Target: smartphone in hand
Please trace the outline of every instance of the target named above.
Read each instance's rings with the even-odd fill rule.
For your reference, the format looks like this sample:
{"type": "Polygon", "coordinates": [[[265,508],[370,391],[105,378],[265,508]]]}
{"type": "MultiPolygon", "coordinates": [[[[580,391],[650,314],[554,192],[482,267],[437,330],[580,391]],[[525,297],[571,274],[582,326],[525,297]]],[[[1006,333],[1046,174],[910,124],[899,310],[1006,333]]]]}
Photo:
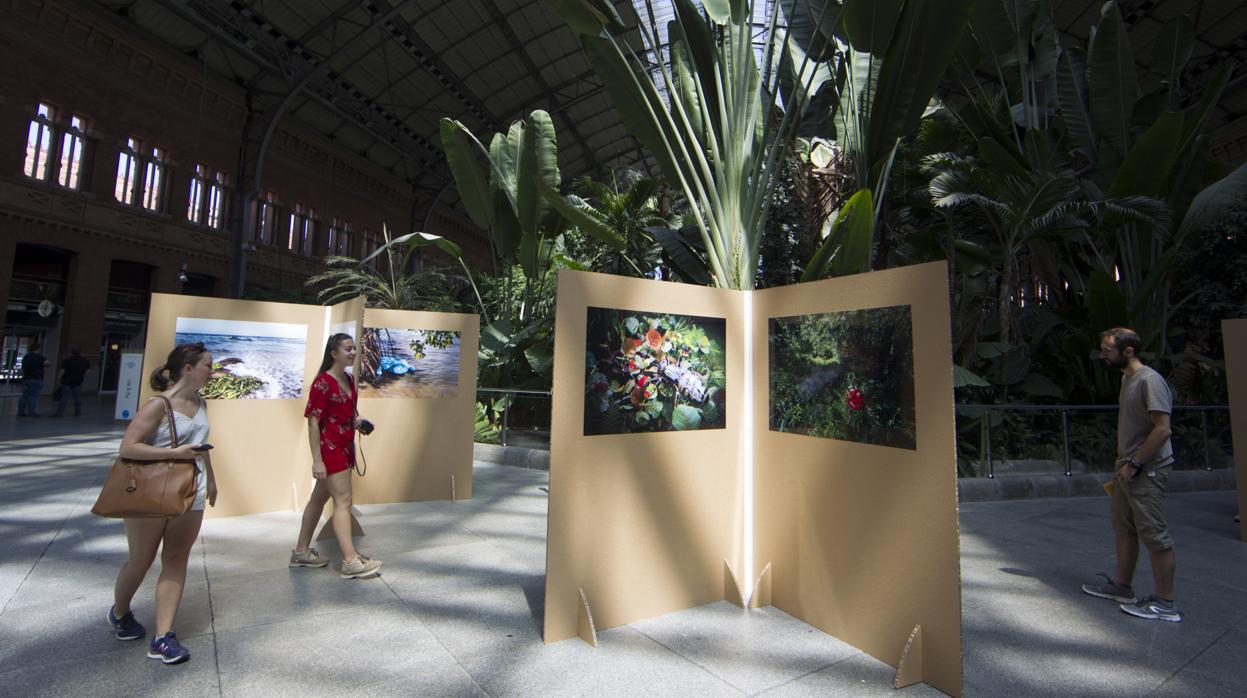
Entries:
{"type": "Polygon", "coordinates": [[[205,443],[192,447],[192,450],[200,452],[204,452],[214,449],[213,445],[208,443],[205,443]]]}

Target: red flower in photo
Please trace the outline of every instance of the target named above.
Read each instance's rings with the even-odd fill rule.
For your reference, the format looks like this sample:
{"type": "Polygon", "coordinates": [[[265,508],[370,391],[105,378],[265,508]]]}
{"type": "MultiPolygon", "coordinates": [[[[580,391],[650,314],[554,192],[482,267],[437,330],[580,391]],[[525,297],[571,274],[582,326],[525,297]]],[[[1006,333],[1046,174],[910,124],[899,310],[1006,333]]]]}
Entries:
{"type": "Polygon", "coordinates": [[[865,396],[857,387],[851,387],[846,392],[846,401],[849,407],[855,411],[861,411],[865,406],[865,396]]]}
{"type": "Polygon", "coordinates": [[[626,355],[631,355],[639,348],[643,341],[641,338],[627,337],[623,337],[623,350],[626,355]]]}
{"type": "Polygon", "coordinates": [[[650,329],[646,334],[646,342],[652,350],[657,350],[661,349],[664,339],[664,335],[655,329],[650,329]]]}

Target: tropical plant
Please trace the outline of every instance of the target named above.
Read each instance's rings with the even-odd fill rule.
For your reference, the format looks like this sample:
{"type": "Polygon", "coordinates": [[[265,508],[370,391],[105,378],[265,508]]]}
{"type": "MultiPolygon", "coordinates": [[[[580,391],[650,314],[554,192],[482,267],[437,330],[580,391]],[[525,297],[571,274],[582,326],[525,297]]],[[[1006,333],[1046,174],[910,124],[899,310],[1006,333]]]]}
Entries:
{"type": "Polygon", "coordinates": [[[1177,80],[1189,51],[1185,18],[1177,18],[1163,31],[1152,66],[1164,79],[1161,92],[1139,96],[1135,64],[1118,6],[1106,2],[1089,49],[1062,48],[1046,2],[978,3],[948,82],[962,86],[959,94],[947,93],[940,111],[927,117],[896,172],[902,188],[921,189],[931,198],[925,204],[908,195],[890,223],[907,232],[908,253],[931,254],[949,259],[958,309],[955,342],[960,386],[987,386],[989,382],[965,369],[977,369],[996,386],[995,398],[1006,398],[1013,387],[1031,397],[1102,400],[1112,396],[1111,376],[1089,358],[1095,349],[1097,331],[1127,323],[1141,330],[1154,356],[1163,356],[1171,305],[1172,262],[1183,246],[1191,228],[1223,214],[1236,195],[1241,199],[1247,171],[1233,174],[1200,193],[1197,183],[1207,176],[1205,118],[1225,85],[1221,71],[1192,110],[1172,111],[1177,80]]]}
{"type": "MultiPolygon", "coordinates": [[[[692,0],[675,0],[675,20],[668,25],[669,63],[660,59],[654,67],[637,55],[613,6],[605,0],[550,0],[581,38],[588,58],[615,101],[624,124],[656,158],[665,177],[685,195],[700,245],[691,245],[686,231],[658,238],[671,256],[682,256],[692,263],[702,251],[714,285],[742,289],[754,287],[764,230],[772,200],[770,193],[781,175],[803,119],[814,125],[839,119],[845,150],[852,153],[859,188],[887,181],[886,174],[871,175],[882,158],[886,160],[907,127],[915,126],[953,49],[965,15],[962,2],[896,2],[897,16],[886,17],[865,0],[776,3],[763,23],[767,27],[760,64],[753,45],[756,18],[764,4],[745,0],[705,0],[699,9],[692,0]],[[921,39],[917,28],[923,25],[939,38],[921,39]],[[780,4],[788,21],[781,28],[780,4]]],[[[640,28],[652,53],[661,58],[660,44],[654,28],[641,23],[640,28]]],[[[869,257],[840,265],[855,271],[868,268],[869,257]]],[[[869,242],[852,246],[853,250],[869,249],[869,242]]],[[[822,253],[824,263],[836,255],[822,253]]]]}
{"type": "Polygon", "coordinates": [[[439,236],[418,232],[393,238],[387,226],[383,224],[383,245],[363,260],[345,256],[328,256],[323,259],[326,270],[307,279],[306,286],[323,286],[318,294],[319,301],[327,305],[363,295],[369,307],[410,310],[455,311],[463,309],[464,305],[459,299],[463,292],[475,288],[471,275],[461,257],[461,250],[458,245],[439,236]],[[423,247],[433,247],[456,259],[465,273],[461,276],[435,267],[412,271],[412,256],[423,247]]]}
{"type": "Polygon", "coordinates": [[[661,248],[648,228],[667,225],[669,220],[661,213],[659,201],[659,180],[631,171],[612,172],[608,182],[600,183],[588,177],[578,178],[574,188],[577,193],[567,195],[564,200],[581,214],[567,221],[587,235],[587,243],[578,254],[569,256],[583,268],[619,275],[642,277],[653,277],[662,262],[661,248]],[[625,243],[623,248],[601,242],[606,234],[580,230],[584,226],[604,226],[625,243]]]}

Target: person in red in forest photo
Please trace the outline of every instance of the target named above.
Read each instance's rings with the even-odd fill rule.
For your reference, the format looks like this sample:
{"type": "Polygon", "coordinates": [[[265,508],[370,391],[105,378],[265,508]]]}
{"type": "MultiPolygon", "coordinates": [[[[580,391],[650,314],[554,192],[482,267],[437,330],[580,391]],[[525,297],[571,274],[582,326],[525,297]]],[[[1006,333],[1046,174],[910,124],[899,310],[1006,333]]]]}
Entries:
{"type": "Polygon", "coordinates": [[[357,409],[358,394],[354,380],[345,370],[354,363],[356,352],[354,340],[347,334],[338,333],[331,336],[326,346],[322,364],[311,386],[305,414],[309,425],[309,439],[312,455],[312,473],[316,482],[304,512],[297,542],[289,561],[289,567],[325,567],[330,561],[309,545],[314,529],[327,501],[333,499],[333,530],[343,556],[340,574],[345,579],[375,576],[382,564],[381,560],[363,555],[355,549],[351,536],[352,474],[355,464],[354,440],[356,428],[361,421],[357,409]]]}

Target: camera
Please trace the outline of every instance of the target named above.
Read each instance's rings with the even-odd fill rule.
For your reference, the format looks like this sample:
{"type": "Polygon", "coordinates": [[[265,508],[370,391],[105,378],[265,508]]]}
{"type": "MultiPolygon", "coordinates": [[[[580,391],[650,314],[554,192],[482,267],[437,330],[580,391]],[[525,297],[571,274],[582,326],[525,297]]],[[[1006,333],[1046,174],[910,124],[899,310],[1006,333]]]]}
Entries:
{"type": "Polygon", "coordinates": [[[367,419],[360,419],[358,424],[357,429],[362,435],[369,435],[375,430],[375,425],[367,419]]]}

